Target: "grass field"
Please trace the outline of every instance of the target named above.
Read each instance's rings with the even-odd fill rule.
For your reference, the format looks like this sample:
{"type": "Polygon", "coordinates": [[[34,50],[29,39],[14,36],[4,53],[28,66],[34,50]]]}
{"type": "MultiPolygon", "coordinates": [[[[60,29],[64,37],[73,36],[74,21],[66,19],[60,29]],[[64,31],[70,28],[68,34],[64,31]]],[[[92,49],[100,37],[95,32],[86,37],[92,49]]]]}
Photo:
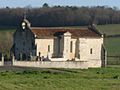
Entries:
{"type": "Polygon", "coordinates": [[[111,35],[116,35],[120,34],[120,24],[111,24],[107,25],[98,25],[97,28],[102,34],[111,35]]]}
{"type": "Polygon", "coordinates": [[[111,67],[113,68],[108,67],[110,68],[93,69],[83,70],[65,69],[50,69],[32,70],[16,70],[18,71],[10,70],[8,71],[4,70],[0,71],[0,90],[120,90],[120,67],[111,67]]]}
{"type": "MultiPolygon", "coordinates": [[[[119,48],[120,44],[120,37],[111,37],[109,38],[105,38],[105,46],[108,52],[108,55],[114,55],[112,56],[116,55],[119,55],[120,57],[120,46],[119,48]]],[[[98,25],[97,27],[99,31],[103,34],[106,34],[107,36],[110,35],[120,35],[120,24],[112,24],[108,25],[98,25]]]]}
{"type": "MultiPolygon", "coordinates": [[[[104,42],[106,50],[107,50],[108,54],[108,56],[119,56],[119,57],[111,57],[113,58],[109,57],[107,58],[108,64],[119,64],[120,66],[120,47],[119,48],[120,44],[120,37],[107,37],[106,39],[105,37],[105,42],[104,42]]],[[[106,34],[106,36],[113,35],[113,36],[118,35],[120,35],[120,24],[113,24],[109,25],[99,25],[97,26],[98,30],[103,34],[106,34]]]]}
{"type": "Polygon", "coordinates": [[[120,46],[119,48],[120,44],[120,37],[115,37],[117,38],[112,37],[110,38],[106,38],[105,41],[105,46],[107,50],[109,55],[115,55],[120,56],[120,46]]]}

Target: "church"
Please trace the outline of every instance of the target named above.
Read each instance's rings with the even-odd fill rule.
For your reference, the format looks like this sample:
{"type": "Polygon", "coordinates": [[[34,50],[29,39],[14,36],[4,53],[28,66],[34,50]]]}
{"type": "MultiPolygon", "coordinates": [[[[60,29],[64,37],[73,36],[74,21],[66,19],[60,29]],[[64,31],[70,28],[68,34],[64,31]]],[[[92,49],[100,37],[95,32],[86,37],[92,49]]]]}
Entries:
{"type": "Polygon", "coordinates": [[[104,38],[102,34],[98,32],[96,28],[93,26],[86,27],[82,28],[73,28],[55,27],[31,27],[31,24],[25,17],[21,22],[13,36],[13,44],[12,49],[11,49],[14,55],[16,60],[31,60],[50,61],[88,61],[90,66],[97,67],[101,67],[104,62],[105,58],[105,51],[103,43],[104,42],[103,38],[104,38]]]}

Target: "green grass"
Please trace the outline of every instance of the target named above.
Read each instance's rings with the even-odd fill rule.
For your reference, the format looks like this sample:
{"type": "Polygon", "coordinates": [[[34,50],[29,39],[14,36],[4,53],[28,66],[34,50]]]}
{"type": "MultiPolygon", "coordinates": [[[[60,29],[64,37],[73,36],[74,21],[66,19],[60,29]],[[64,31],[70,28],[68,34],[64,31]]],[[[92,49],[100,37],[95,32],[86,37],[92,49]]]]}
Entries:
{"type": "Polygon", "coordinates": [[[113,35],[120,34],[120,24],[111,24],[107,25],[98,25],[97,28],[102,34],[111,35],[113,35]]]}
{"type": "Polygon", "coordinates": [[[119,57],[108,57],[107,61],[108,59],[108,62],[109,66],[110,64],[114,64],[117,65],[115,64],[120,65],[120,49],[119,45],[120,47],[120,37],[117,37],[113,38],[115,37],[111,37],[109,38],[105,38],[105,47],[107,51],[108,56],[119,56],[119,57]]]}
{"type": "MultiPolygon", "coordinates": [[[[96,28],[103,34],[109,35],[113,35],[120,34],[120,24],[109,24],[105,25],[97,25],[96,28]]],[[[78,28],[87,27],[85,26],[68,26],[66,27],[63,28],[78,28]]]]}
{"type": "MultiPolygon", "coordinates": [[[[108,55],[120,55],[120,46],[119,48],[120,44],[120,37],[112,37],[108,38],[105,38],[105,46],[108,52],[108,55]]],[[[106,34],[107,36],[110,35],[120,35],[120,24],[111,24],[109,25],[98,25],[97,28],[102,34],[106,34]]]]}
{"type": "MultiPolygon", "coordinates": [[[[108,53],[108,56],[120,56],[120,46],[119,48],[120,44],[120,37],[108,37],[110,38],[105,38],[105,44],[104,42],[105,46],[105,47],[108,53]]],[[[113,24],[109,25],[98,25],[97,27],[99,31],[103,34],[106,34],[106,36],[113,35],[120,35],[120,24],[113,24]]],[[[109,65],[114,64],[116,64],[114,65],[119,64],[120,66],[120,58],[112,57],[108,57],[107,60],[108,60],[108,64],[111,64],[109,65]]]]}
{"type": "Polygon", "coordinates": [[[119,48],[120,44],[120,37],[115,37],[117,38],[110,37],[112,38],[106,38],[105,41],[105,46],[108,52],[108,55],[119,55],[120,57],[120,46],[119,48]]]}
{"type": "Polygon", "coordinates": [[[34,70],[16,71],[1,71],[0,74],[0,90],[120,90],[120,79],[119,81],[120,75],[120,67],[116,67],[112,68],[108,67],[110,68],[92,69],[84,70],[66,69],[52,69],[40,70],[36,71],[34,70]]]}

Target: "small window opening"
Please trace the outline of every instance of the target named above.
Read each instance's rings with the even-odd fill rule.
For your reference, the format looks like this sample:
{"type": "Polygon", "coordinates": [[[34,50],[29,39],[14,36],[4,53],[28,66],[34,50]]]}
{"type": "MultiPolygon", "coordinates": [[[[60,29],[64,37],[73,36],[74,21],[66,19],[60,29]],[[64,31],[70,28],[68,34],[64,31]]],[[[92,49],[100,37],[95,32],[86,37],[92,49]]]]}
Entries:
{"type": "Polygon", "coordinates": [[[48,45],[48,52],[50,52],[50,45],[48,45]]]}
{"type": "Polygon", "coordinates": [[[90,50],[90,54],[94,53],[93,52],[92,47],[90,50]]]}
{"type": "Polygon", "coordinates": [[[71,40],[70,45],[70,51],[72,54],[73,49],[72,51],[73,47],[73,42],[71,40]]]}

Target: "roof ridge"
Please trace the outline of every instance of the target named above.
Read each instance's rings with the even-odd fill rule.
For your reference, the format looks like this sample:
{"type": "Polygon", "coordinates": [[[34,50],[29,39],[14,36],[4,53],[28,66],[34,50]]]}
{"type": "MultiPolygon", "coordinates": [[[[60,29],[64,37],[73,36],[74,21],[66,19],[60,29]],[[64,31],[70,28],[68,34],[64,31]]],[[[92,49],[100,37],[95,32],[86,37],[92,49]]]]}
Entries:
{"type": "Polygon", "coordinates": [[[77,28],[65,27],[31,27],[31,29],[78,29],[80,30],[85,29],[89,29],[87,27],[77,28]]]}

